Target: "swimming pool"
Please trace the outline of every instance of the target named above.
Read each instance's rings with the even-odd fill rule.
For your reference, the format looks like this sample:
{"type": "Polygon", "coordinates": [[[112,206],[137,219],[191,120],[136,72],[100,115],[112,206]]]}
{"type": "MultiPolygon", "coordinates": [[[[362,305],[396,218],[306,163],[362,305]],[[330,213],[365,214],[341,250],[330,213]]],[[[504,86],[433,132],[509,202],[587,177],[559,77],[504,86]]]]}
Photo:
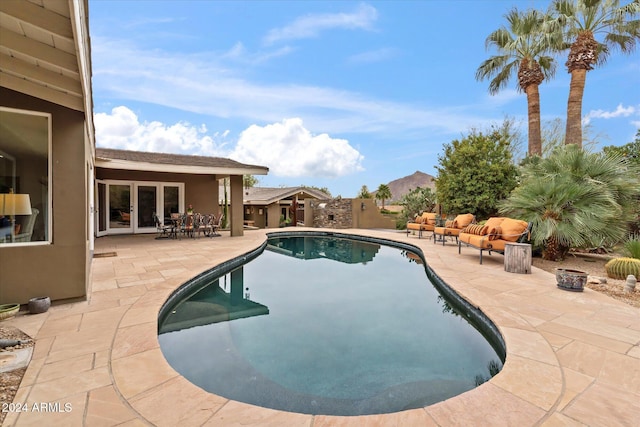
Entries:
{"type": "Polygon", "coordinates": [[[438,283],[444,298],[429,280],[436,278],[413,248],[371,239],[320,235],[311,236],[293,235],[289,237],[271,237],[260,250],[203,274],[175,292],[162,309],[159,320],[159,339],[162,352],[169,363],[188,380],[208,391],[235,400],[270,408],[301,413],[335,415],[356,415],[386,413],[426,406],[472,389],[499,371],[504,359],[504,344],[485,318],[438,283]]]}

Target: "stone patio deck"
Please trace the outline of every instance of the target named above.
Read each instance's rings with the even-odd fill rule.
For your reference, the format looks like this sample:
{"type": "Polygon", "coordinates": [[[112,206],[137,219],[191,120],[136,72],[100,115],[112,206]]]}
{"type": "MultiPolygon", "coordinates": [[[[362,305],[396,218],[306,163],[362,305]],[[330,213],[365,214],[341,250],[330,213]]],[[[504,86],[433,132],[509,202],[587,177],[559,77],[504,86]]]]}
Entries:
{"type": "Polygon", "coordinates": [[[248,405],[211,394],[186,381],[169,366],[162,355],[157,338],[157,316],[160,306],[174,289],[193,276],[221,262],[256,248],[265,240],[265,230],[246,231],[244,237],[230,238],[228,234],[212,239],[155,240],[149,235],[103,237],[96,240],[96,253],[117,252],[115,257],[94,258],[89,301],[54,305],[46,314],[19,315],[2,323],[18,327],[36,339],[33,356],[14,402],[27,404],[29,411],[7,413],[4,426],[233,426],[238,425],[307,426],[640,426],[640,310],[588,289],[579,294],[556,289],[554,276],[536,268],[528,276],[504,272],[502,255],[486,256],[483,265],[478,264],[478,251],[465,248],[460,256],[455,245],[434,245],[432,241],[390,231],[358,230],[338,230],[411,243],[421,248],[429,265],[457,292],[485,312],[495,322],[507,342],[507,359],[502,371],[490,381],[466,393],[428,407],[392,414],[352,417],[316,416],[283,412],[248,405]],[[33,412],[32,406],[43,402],[52,404],[46,412],[33,412]],[[70,404],[71,411],[65,412],[65,404],[70,404]]]}

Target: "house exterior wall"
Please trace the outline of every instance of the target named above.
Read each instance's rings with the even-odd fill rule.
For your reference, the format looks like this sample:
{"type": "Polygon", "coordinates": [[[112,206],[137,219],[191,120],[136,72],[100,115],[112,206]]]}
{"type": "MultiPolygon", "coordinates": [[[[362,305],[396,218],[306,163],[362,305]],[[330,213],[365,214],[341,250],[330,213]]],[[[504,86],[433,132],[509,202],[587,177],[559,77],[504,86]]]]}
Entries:
{"type": "Polygon", "coordinates": [[[267,207],[263,205],[246,205],[244,208],[244,219],[249,221],[253,221],[255,227],[262,228],[266,228],[266,217],[267,207]]]}
{"type": "Polygon", "coordinates": [[[267,228],[278,228],[280,223],[281,209],[280,205],[277,202],[267,206],[267,228]]]}
{"type": "Polygon", "coordinates": [[[88,200],[87,179],[91,174],[92,150],[85,132],[85,114],[4,88],[0,88],[0,104],[5,107],[50,113],[52,126],[51,171],[52,208],[50,213],[52,220],[51,237],[52,243],[0,247],[0,303],[27,303],[30,298],[48,295],[53,300],[85,297],[89,278],[91,255],[89,250],[90,238],[88,231],[88,200]]]}
{"type": "Polygon", "coordinates": [[[220,210],[218,202],[218,181],[215,175],[201,175],[157,172],[125,170],[98,168],[96,174],[98,179],[113,180],[136,181],[163,182],[180,182],[185,184],[185,209],[189,204],[193,205],[194,211],[206,214],[213,213],[217,215],[220,210]]]}

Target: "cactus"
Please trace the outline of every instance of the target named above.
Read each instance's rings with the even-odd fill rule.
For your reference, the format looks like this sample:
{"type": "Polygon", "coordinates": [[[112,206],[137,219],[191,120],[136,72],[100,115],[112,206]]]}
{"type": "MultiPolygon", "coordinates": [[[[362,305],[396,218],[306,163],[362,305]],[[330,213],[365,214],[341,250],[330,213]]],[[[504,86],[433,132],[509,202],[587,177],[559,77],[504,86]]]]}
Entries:
{"type": "Polygon", "coordinates": [[[628,258],[616,258],[609,261],[605,266],[607,273],[608,277],[616,279],[626,279],[628,275],[633,275],[640,278],[640,259],[628,258]]]}

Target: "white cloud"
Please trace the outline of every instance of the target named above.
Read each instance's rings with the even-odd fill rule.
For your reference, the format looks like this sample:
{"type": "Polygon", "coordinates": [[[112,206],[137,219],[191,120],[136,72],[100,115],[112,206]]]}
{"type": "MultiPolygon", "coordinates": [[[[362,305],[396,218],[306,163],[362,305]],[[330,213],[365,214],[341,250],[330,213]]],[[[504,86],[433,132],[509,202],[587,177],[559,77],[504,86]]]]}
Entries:
{"type": "Polygon", "coordinates": [[[343,29],[363,29],[367,30],[372,28],[373,24],[377,19],[377,10],[371,6],[366,4],[362,4],[352,13],[312,14],[298,18],[288,25],[284,27],[270,30],[264,39],[264,43],[268,45],[283,40],[288,40],[317,37],[321,31],[338,28],[343,29]]]}
{"type": "Polygon", "coordinates": [[[157,121],[140,123],[136,114],[127,107],[121,106],[112,109],[111,113],[97,113],[94,117],[97,144],[99,147],[140,151],[205,155],[210,156],[223,156],[224,139],[228,134],[228,130],[221,134],[216,133],[212,136],[207,135],[208,130],[205,125],[197,127],[185,122],[167,125],[157,121]]]}
{"type": "Polygon", "coordinates": [[[348,62],[353,63],[372,63],[384,61],[391,58],[396,55],[396,50],[389,48],[383,48],[379,49],[365,52],[351,56],[348,60],[348,62]]]}
{"type": "Polygon", "coordinates": [[[364,157],[344,139],[331,138],[328,134],[312,135],[303,125],[303,121],[299,118],[289,118],[281,122],[263,126],[253,125],[242,132],[238,142],[230,157],[243,163],[265,165],[269,167],[271,175],[287,177],[301,177],[305,176],[320,177],[336,177],[363,170],[361,163],[364,157]]]}
{"type": "Polygon", "coordinates": [[[597,110],[592,110],[583,117],[582,121],[583,125],[589,124],[592,118],[608,119],[622,117],[628,117],[637,113],[640,113],[640,106],[636,107],[632,106],[624,107],[620,103],[614,111],[607,111],[599,109],[597,110]]]}
{"type": "Polygon", "coordinates": [[[242,63],[248,54],[241,43],[236,44],[230,51],[219,53],[171,53],[158,50],[144,50],[136,47],[128,40],[111,40],[95,37],[92,41],[95,96],[147,103],[219,118],[227,118],[252,123],[275,123],[286,117],[303,117],[306,126],[316,132],[326,132],[330,134],[355,133],[398,135],[417,135],[427,132],[434,134],[462,132],[482,121],[484,116],[476,106],[426,108],[422,105],[381,100],[345,90],[307,85],[256,82],[246,79],[247,67],[234,68],[229,62],[242,63]]]}

